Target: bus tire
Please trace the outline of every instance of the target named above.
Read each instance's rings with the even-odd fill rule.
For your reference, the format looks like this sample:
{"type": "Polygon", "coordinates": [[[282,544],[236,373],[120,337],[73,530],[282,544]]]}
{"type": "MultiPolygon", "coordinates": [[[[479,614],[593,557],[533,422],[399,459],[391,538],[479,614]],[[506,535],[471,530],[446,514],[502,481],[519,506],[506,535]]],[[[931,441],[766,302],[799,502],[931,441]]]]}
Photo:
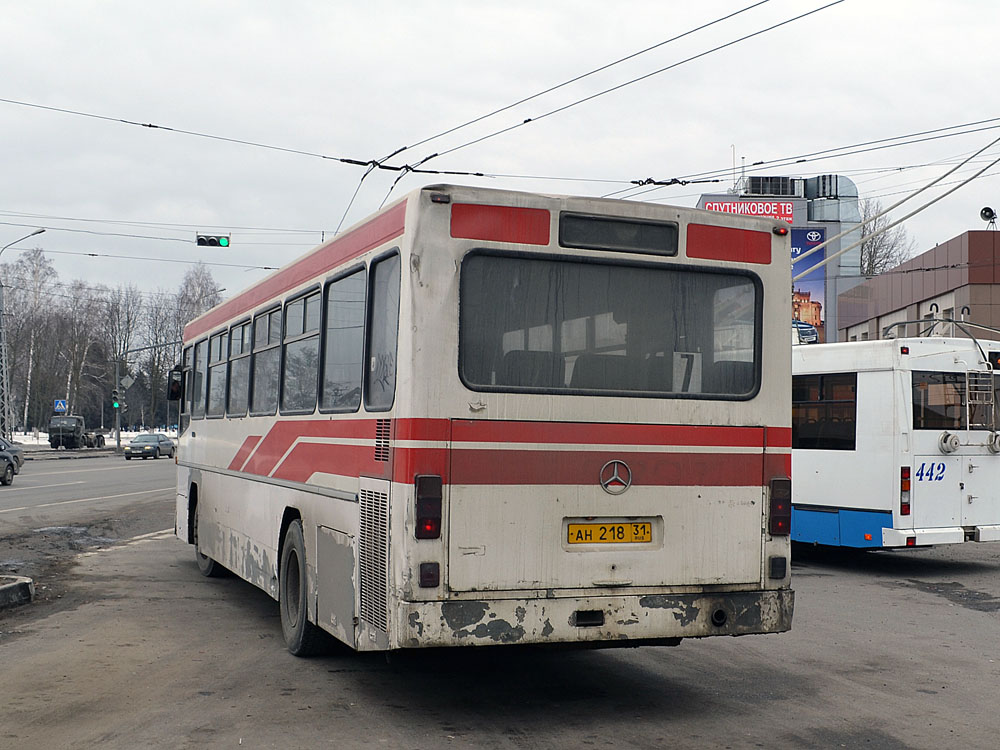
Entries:
{"type": "Polygon", "coordinates": [[[279,605],[282,631],[288,651],[295,656],[304,657],[314,655],[322,651],[324,640],[322,631],[308,620],[308,604],[305,547],[301,520],[296,519],[291,522],[286,532],[282,549],[279,571],[279,605]]]}
{"type": "Polygon", "coordinates": [[[199,570],[204,577],[218,577],[224,574],[224,567],[211,558],[202,553],[199,546],[199,506],[196,502],[193,509],[194,517],[192,528],[193,543],[195,550],[195,555],[199,570]]]}

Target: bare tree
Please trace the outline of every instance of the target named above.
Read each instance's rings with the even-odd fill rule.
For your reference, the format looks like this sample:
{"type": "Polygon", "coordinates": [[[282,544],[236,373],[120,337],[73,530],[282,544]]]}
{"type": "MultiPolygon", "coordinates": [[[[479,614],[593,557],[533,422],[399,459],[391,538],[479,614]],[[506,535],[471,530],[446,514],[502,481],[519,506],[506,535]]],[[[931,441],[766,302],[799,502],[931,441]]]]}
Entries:
{"type": "MultiPolygon", "coordinates": [[[[39,342],[48,340],[43,336],[51,333],[53,329],[49,324],[52,293],[57,283],[58,275],[52,263],[39,246],[20,255],[7,274],[8,284],[6,302],[7,322],[13,323],[8,329],[8,344],[11,366],[11,381],[17,383],[23,383],[23,401],[22,424],[26,430],[29,423],[29,409],[38,372],[39,342]]],[[[40,414],[39,408],[34,410],[34,414],[40,414]]]]}
{"type": "Polygon", "coordinates": [[[81,413],[85,384],[84,377],[88,365],[92,363],[94,349],[103,350],[100,332],[100,324],[102,308],[101,295],[107,291],[101,288],[93,289],[78,280],[66,287],[67,291],[59,310],[65,342],[63,351],[68,361],[65,397],[72,413],[81,413]]]}
{"type": "MultiPolygon", "coordinates": [[[[860,249],[861,255],[861,274],[867,276],[875,276],[899,265],[911,257],[915,248],[915,243],[908,236],[904,227],[899,225],[863,242],[860,249]]],[[[859,208],[863,222],[870,222],[863,225],[863,232],[866,236],[883,229],[892,222],[888,215],[869,221],[883,210],[880,200],[868,198],[859,201],[859,208]]]]}
{"type": "Polygon", "coordinates": [[[182,338],[183,329],[186,324],[207,310],[221,302],[221,289],[207,266],[199,262],[188,270],[183,279],[177,294],[175,330],[177,340],[182,338]]]}
{"type": "Polygon", "coordinates": [[[179,340],[175,330],[177,299],[175,295],[161,291],[155,294],[156,301],[148,305],[143,320],[143,336],[146,346],[153,347],[144,353],[141,366],[148,375],[149,391],[149,414],[152,423],[159,423],[159,396],[165,389],[165,379],[167,371],[179,360],[180,346],[172,343],[179,340]]]}

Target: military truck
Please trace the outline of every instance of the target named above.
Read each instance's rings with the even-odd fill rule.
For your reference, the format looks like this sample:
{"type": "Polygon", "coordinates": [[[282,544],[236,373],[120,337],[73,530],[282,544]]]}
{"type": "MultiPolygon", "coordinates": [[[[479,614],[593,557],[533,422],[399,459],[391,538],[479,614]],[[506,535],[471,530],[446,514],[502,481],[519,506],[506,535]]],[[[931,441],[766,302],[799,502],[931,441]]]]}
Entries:
{"type": "Polygon", "coordinates": [[[61,446],[70,449],[85,447],[95,448],[101,448],[105,446],[105,439],[103,434],[86,429],[84,417],[77,415],[58,415],[51,418],[48,430],[50,448],[57,448],[61,446]]]}

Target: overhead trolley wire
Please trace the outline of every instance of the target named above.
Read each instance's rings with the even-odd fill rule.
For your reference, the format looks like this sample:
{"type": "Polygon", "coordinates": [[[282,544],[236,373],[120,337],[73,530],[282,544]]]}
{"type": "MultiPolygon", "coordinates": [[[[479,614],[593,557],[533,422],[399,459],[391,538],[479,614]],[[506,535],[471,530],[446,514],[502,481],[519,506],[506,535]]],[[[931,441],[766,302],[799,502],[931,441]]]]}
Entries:
{"type": "MultiPolygon", "coordinates": [[[[878,151],[918,143],[983,132],[1000,128],[1000,118],[991,118],[984,120],[911,133],[899,136],[868,141],[767,161],[757,161],[747,167],[743,172],[758,172],[816,161],[878,151]],[[973,126],[987,125],[985,128],[973,126]]],[[[723,178],[732,173],[732,167],[688,174],[657,184],[648,190],[634,193],[628,197],[648,194],[670,184],[685,184],[679,181],[710,177],[723,178]]],[[[629,191],[629,187],[602,197],[613,197],[629,191]]]]}
{"type": "Polygon", "coordinates": [[[672,64],[577,100],[542,114],[461,144],[426,158],[440,157],[511,131],[590,101],[683,65],[779,28],[820,12],[843,2],[845,0],[835,0],[830,3],[717,46],[672,64]]]}
{"type": "Polygon", "coordinates": [[[666,45],[725,21],[769,2],[771,0],[760,0],[760,1],[701,25],[589,71],[581,74],[555,85],[470,120],[418,141],[397,151],[395,155],[403,151],[410,150],[434,140],[480,122],[501,113],[589,77],[666,45]]]}

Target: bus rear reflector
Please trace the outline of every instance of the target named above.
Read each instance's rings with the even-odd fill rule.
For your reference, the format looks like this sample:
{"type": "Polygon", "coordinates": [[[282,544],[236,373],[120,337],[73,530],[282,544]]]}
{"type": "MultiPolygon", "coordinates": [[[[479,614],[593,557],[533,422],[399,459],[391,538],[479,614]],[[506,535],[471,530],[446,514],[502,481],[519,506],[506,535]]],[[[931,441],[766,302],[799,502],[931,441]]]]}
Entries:
{"type": "Polygon", "coordinates": [[[901,467],[900,480],[900,516],[907,516],[911,514],[910,495],[911,483],[910,470],[910,466],[901,467]]]}
{"type": "Polygon", "coordinates": [[[791,481],[788,477],[772,478],[770,485],[769,531],[772,536],[789,536],[791,523],[791,481]]]}
{"type": "Polygon", "coordinates": [[[550,214],[548,210],[535,208],[456,203],[452,205],[451,226],[451,236],[455,238],[539,245],[548,245],[550,240],[550,214]]]}
{"type": "Polygon", "coordinates": [[[440,537],[441,529],[442,505],[442,478],[437,475],[416,475],[415,480],[415,492],[416,514],[415,537],[419,539],[436,539],[440,537]]]}
{"type": "Polygon", "coordinates": [[[693,258],[763,264],[771,264],[771,236],[763,232],[741,229],[695,224],[688,224],[686,252],[687,257],[693,258]]]}

